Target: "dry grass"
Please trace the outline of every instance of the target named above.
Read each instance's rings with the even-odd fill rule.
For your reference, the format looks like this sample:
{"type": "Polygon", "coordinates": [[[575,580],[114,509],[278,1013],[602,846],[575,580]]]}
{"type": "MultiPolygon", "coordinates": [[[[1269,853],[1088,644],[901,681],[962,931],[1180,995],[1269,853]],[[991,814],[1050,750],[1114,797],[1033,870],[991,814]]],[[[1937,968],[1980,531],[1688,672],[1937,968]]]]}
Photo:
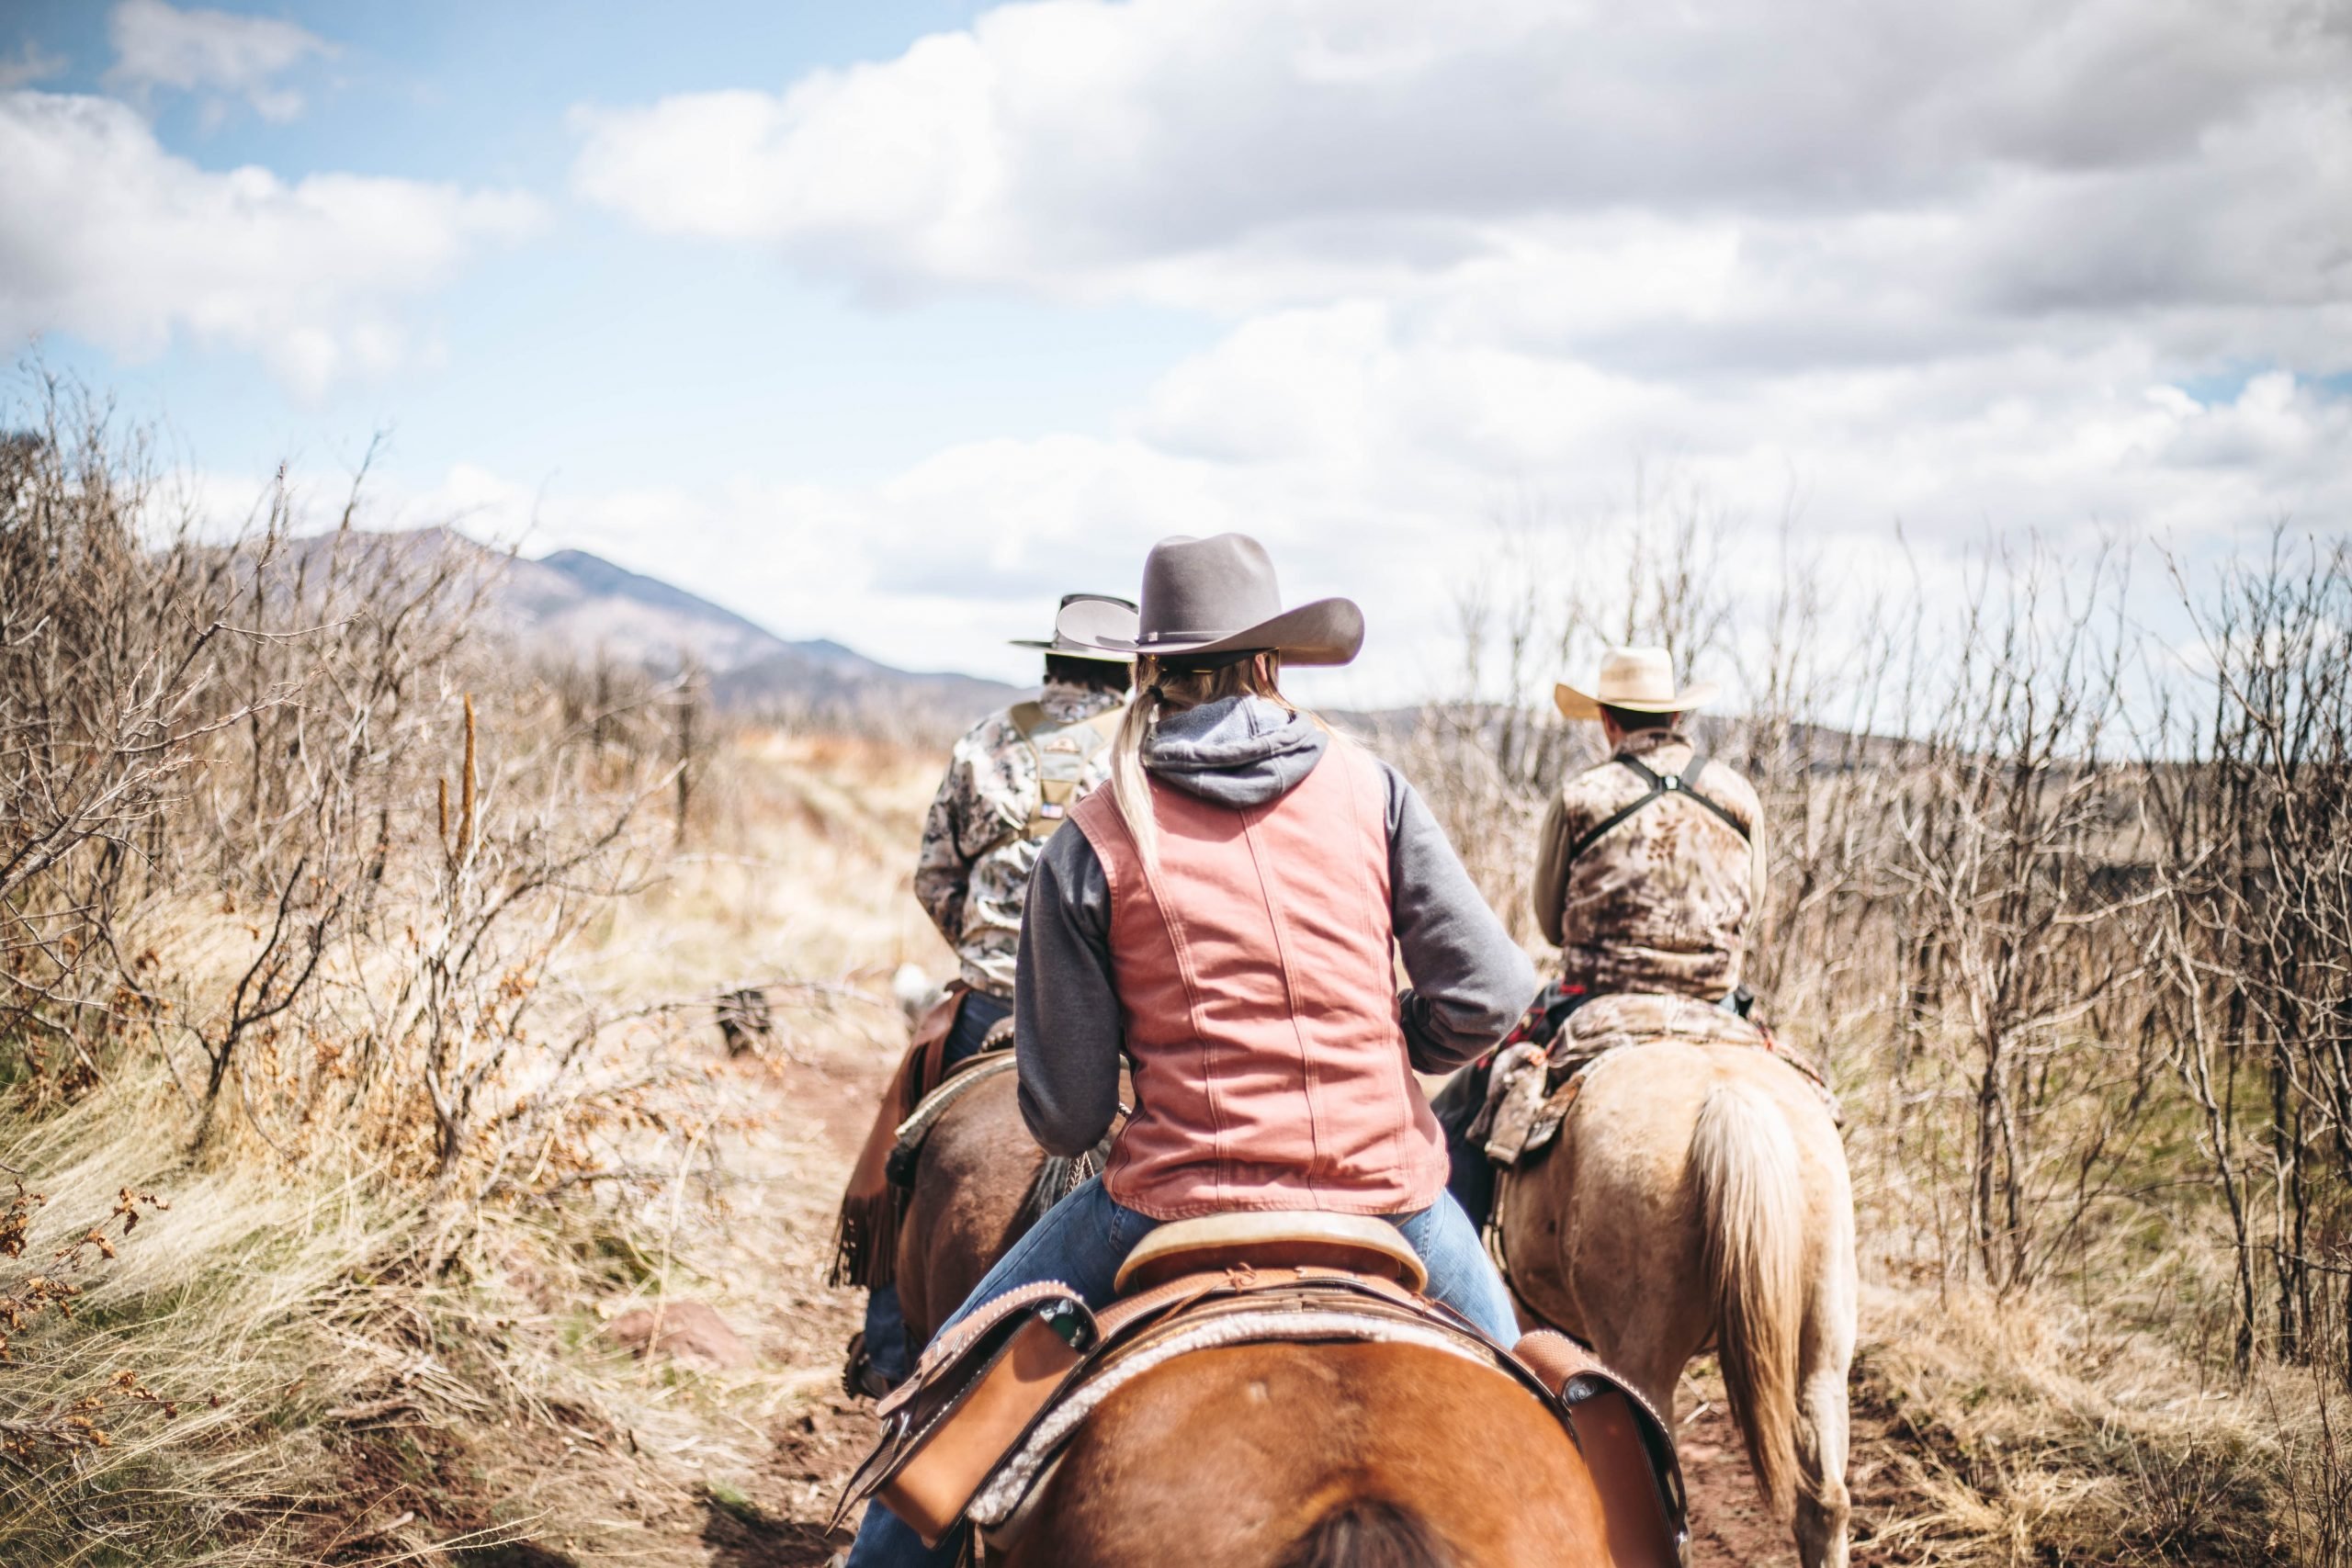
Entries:
{"type": "Polygon", "coordinates": [[[2303,1544],[2283,1508],[2289,1490],[2287,1460],[2296,1438],[2261,1390],[2211,1384],[2155,1336],[2120,1334],[2096,1318],[2039,1299],[2002,1301],[1980,1292],[1942,1295],[1877,1288],[1867,1292],[1855,1399],[1859,1430],[1867,1435],[1858,1487],[1869,1522],[1860,1551],[1865,1561],[1931,1564],[2254,1564],[2286,1561],[2303,1544]]]}
{"type": "MultiPolygon", "coordinates": [[[[594,1559],[703,1564],[711,1498],[773,1511],[775,1432],[833,1388],[841,1302],[821,1286],[840,1149],[902,1033],[883,982],[908,957],[944,972],[944,953],[907,897],[899,849],[913,838],[937,760],[882,748],[752,735],[714,762],[694,844],[585,932],[565,972],[585,1006],[620,1007],[754,978],[775,983],[783,1032],[768,1059],[727,1060],[703,1008],[611,1032],[579,1092],[624,1088],[641,1112],[598,1126],[594,1168],[627,1179],[513,1191],[496,1202],[435,1207],[352,1147],[289,1163],[249,1133],[188,1154],[193,1120],[155,1068],[118,1075],[63,1111],[0,1112],[0,1159],[32,1175],[48,1198],[28,1239],[28,1258],[45,1258],[107,1211],[123,1184],[156,1190],[172,1203],[88,1271],[74,1319],[37,1322],[0,1375],[14,1407],[72,1402],[129,1368],[177,1409],[125,1404],[103,1413],[107,1448],[0,1470],[0,1562],[268,1563],[431,1561],[507,1539],[540,1540],[594,1559]],[[601,1331],[630,1308],[689,1299],[714,1304],[760,1352],[755,1365],[731,1372],[630,1358],[601,1331]]],[[[194,910],[166,945],[183,976],[232,973],[251,932],[194,910]]],[[[810,1517],[825,1477],[793,1506],[810,1517]]]]}
{"type": "Polygon", "coordinates": [[[129,1371],[176,1404],[176,1415],[137,1404],[103,1413],[107,1445],[47,1464],[18,1461],[0,1492],[0,1559],[12,1562],[268,1562],[248,1550],[271,1519],[324,1506],[333,1487],[318,1417],[371,1375],[390,1352],[356,1331],[370,1263],[406,1241],[413,1218],[391,1210],[356,1173],[299,1183],[243,1160],[191,1168],[182,1156],[188,1124],[165,1089],[153,1079],[117,1082],[58,1117],[0,1122],[8,1163],[36,1174],[49,1200],[29,1238],[31,1255],[45,1258],[107,1209],[124,1183],[167,1191],[173,1207],[120,1244],[119,1258],[93,1270],[73,1318],[47,1317],[20,1340],[6,1377],[17,1407],[64,1404],[129,1371]]]}
{"type": "Polygon", "coordinates": [[[913,847],[937,780],[937,758],[877,742],[755,730],[735,738],[716,756],[700,788],[696,833],[652,886],[616,905],[595,931],[586,957],[594,986],[613,998],[710,991],[755,979],[883,976],[906,961],[943,971],[951,960],[910,893],[913,847]]]}

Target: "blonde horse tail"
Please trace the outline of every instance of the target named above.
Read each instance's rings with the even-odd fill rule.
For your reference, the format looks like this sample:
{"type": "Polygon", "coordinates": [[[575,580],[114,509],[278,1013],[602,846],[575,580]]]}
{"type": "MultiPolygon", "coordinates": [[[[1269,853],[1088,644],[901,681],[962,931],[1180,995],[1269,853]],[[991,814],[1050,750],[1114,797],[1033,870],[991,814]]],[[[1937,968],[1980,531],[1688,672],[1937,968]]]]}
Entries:
{"type": "Polygon", "coordinates": [[[1781,1517],[1790,1517],[1793,1503],[1798,1364],[1804,1301],[1802,1272],[1804,1208],[1795,1140],[1777,1107],[1762,1092],[1731,1082],[1714,1088],[1700,1108],[1690,1148],[1704,1227],[1703,1276],[1713,1307],[1719,1355],[1732,1416],[1740,1427],[1759,1491],[1781,1517]]]}

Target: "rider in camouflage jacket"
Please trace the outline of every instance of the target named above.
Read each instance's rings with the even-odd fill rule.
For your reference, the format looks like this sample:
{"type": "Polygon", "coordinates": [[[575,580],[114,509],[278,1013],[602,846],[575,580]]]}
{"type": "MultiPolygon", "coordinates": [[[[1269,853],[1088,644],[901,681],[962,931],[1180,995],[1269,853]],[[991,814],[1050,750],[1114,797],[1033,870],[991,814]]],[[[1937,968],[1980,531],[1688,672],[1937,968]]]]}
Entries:
{"type": "MultiPolygon", "coordinates": [[[[1107,778],[1112,739],[1130,682],[1129,662],[1070,642],[1057,630],[1054,639],[1015,643],[1045,650],[1045,684],[1036,695],[988,716],[959,740],[926,818],[913,880],[913,893],[957,955],[965,994],[933,1064],[941,1072],[980,1052],[1011,1011],[1017,949],[1029,880],[1043,845],[1076,801],[1107,778]]],[[[885,1185],[887,1168],[877,1156],[888,1152],[892,1130],[937,1080],[924,1077],[919,1040],[881,1108],[843,1205],[843,1256],[869,1253],[865,1262],[848,1267],[844,1280],[871,1284],[864,1329],[851,1341],[843,1387],[853,1395],[877,1395],[910,1374],[913,1357],[897,1287],[872,1251],[889,1247],[876,1238],[894,1234],[895,1222],[877,1227],[876,1211],[900,1199],[885,1185]]],[[[1070,594],[1061,601],[1104,599],[1105,595],[1070,594]]]]}
{"type": "Polygon", "coordinates": [[[1679,787],[1697,756],[1692,743],[1670,722],[1620,733],[1609,760],[1570,780],[1555,796],[1543,829],[1532,890],[1533,911],[1544,938],[1562,949],[1562,979],[1587,997],[1634,993],[1688,996],[1717,1002],[1738,987],[1747,930],[1764,893],[1760,803],[1750,783],[1728,767],[1710,760],[1690,788],[1679,787]],[[1615,814],[1652,793],[1648,780],[1625,764],[1628,758],[1679,786],[1601,831],[1615,814]]]}
{"type": "MultiPolygon", "coordinates": [[[[1009,708],[989,716],[959,740],[925,822],[913,883],[915,896],[958,956],[962,979],[974,989],[1008,1003],[1012,999],[1016,953],[1027,886],[1045,839],[1025,829],[1045,806],[1038,773],[1040,752],[1009,708]]],[[[1072,733],[1087,720],[1111,714],[1125,703],[1125,665],[1048,658],[1048,679],[1033,704],[1050,725],[1072,733]]],[[[1111,749],[1104,744],[1088,757],[1072,759],[1081,773],[1076,794],[1082,796],[1107,777],[1111,749]]]]}
{"type": "MultiPolygon", "coordinates": [[[[1743,1019],[1705,1010],[1717,1005],[1745,1010],[1738,990],[1747,928],[1765,894],[1762,806],[1747,779],[1702,754],[1683,730],[1682,717],[1713,694],[1711,685],[1676,691],[1668,655],[1659,649],[1622,649],[1608,653],[1595,695],[1561,684],[1555,697],[1566,718],[1600,721],[1611,756],[1567,781],[1554,797],[1542,831],[1531,897],[1540,931],[1562,951],[1561,976],[1543,993],[1517,1038],[1548,1047],[1561,1031],[1594,1023],[1625,1032],[1690,1033],[1722,1027],[1751,1033],[1743,1019]]],[[[1458,1072],[1432,1102],[1453,1157],[1450,1188],[1467,1212],[1482,1223],[1491,1207],[1494,1177],[1483,1146],[1470,1135],[1488,1099],[1490,1061],[1458,1072]]]]}

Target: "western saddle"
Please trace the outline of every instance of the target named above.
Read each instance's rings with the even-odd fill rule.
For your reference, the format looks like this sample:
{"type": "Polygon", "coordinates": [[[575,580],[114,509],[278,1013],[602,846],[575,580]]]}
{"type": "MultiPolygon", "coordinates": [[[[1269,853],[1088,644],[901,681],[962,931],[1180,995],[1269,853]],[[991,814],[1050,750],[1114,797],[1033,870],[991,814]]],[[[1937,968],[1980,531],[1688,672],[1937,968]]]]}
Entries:
{"type": "Polygon", "coordinates": [[[1553,1408],[1586,1461],[1604,1505],[1613,1568],[1675,1568],[1686,1537],[1682,1483],[1669,1430],[1640,1394],[1569,1338],[1542,1330],[1506,1348],[1420,1293],[1427,1273],[1393,1225],[1375,1218],[1308,1213],[1234,1213],[1161,1224],[1133,1250],[1118,1275],[1116,1300],[1098,1313],[1057,1281],[1022,1286],[985,1304],[943,1332],[924,1352],[911,1379],[881,1403],[882,1438],[850,1481],[833,1522],[838,1528],[866,1498],[877,1498],[933,1546],[966,1521],[999,1543],[1017,1534],[1058,1456],[1092,1410],[1135,1375],[1193,1348],[1258,1340],[1414,1340],[1485,1359],[1553,1408]]]}

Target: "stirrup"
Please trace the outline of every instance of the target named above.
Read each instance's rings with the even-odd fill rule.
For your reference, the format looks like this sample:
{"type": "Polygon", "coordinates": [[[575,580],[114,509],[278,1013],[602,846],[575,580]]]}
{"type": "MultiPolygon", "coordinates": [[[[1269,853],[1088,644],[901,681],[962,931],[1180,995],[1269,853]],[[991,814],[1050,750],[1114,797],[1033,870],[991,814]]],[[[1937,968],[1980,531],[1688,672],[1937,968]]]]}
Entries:
{"type": "Polygon", "coordinates": [[[853,1400],[878,1400],[888,1393],[895,1385],[874,1366],[866,1346],[865,1331],[861,1329],[853,1334],[848,1343],[842,1383],[844,1395],[853,1400]]]}

